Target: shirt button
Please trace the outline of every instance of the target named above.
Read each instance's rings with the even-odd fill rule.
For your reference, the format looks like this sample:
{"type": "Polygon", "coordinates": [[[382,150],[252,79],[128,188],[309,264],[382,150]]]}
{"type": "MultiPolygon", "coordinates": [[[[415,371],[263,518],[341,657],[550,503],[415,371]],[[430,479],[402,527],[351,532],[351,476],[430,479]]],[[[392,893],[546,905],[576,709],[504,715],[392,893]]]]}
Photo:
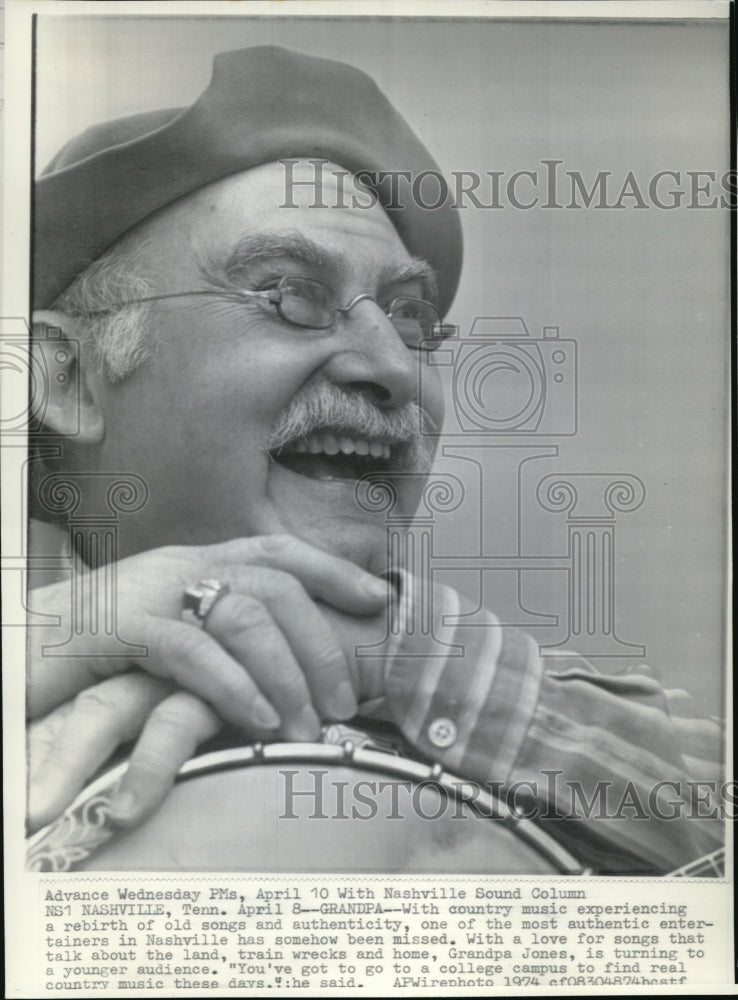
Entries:
{"type": "Polygon", "coordinates": [[[457,728],[454,722],[447,718],[438,718],[431,722],[428,728],[428,738],[433,745],[439,748],[446,748],[452,745],[455,741],[457,737],[457,728]]]}

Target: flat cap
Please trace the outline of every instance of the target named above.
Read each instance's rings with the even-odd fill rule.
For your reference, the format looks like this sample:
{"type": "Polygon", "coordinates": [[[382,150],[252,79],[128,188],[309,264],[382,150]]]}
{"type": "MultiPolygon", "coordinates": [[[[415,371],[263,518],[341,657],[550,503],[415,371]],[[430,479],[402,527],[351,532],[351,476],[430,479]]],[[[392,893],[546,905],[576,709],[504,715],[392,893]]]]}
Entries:
{"type": "Polygon", "coordinates": [[[33,296],[35,307],[47,308],[78,274],[136,224],[176,200],[216,180],[259,165],[292,157],[322,158],[356,173],[377,177],[371,185],[410,253],[428,260],[439,274],[439,306],[444,313],[454,297],[461,267],[462,241],[458,214],[447,201],[432,210],[407,194],[393,207],[392,172],[403,171],[413,179],[428,171],[440,173],[434,159],[369,76],[348,64],[308,56],[278,47],[260,46],[216,55],[210,84],[192,106],[140,114],[89,128],[64,146],[37,182],[34,201],[33,296]]]}

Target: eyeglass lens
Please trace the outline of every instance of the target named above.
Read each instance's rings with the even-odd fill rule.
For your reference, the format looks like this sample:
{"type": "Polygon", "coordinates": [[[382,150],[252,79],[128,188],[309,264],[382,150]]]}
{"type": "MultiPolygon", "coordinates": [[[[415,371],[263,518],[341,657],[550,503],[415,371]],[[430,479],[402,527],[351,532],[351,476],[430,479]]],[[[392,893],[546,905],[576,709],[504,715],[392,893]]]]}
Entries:
{"type": "MultiPolygon", "coordinates": [[[[298,276],[288,276],[281,279],[278,287],[280,294],[278,310],[283,319],[295,325],[316,329],[327,329],[336,321],[338,309],[333,291],[324,283],[316,279],[298,276]]],[[[409,297],[398,297],[392,301],[386,311],[402,339],[408,346],[417,347],[424,340],[444,340],[444,335],[437,332],[440,318],[434,306],[422,300],[409,297]]]]}

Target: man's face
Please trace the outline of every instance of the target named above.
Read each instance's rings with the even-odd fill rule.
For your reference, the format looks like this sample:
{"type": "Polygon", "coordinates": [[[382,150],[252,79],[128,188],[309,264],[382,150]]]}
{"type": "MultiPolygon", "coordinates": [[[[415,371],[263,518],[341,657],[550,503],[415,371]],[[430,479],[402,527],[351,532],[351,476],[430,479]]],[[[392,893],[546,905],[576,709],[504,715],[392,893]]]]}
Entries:
{"type": "MultiPolygon", "coordinates": [[[[142,475],[150,490],[148,506],[121,525],[122,556],[166,544],[202,544],[256,534],[287,532],[378,572],[385,566],[384,515],[365,511],[355,500],[356,477],[368,471],[396,471],[410,460],[404,445],[390,442],[390,432],[368,435],[337,427],[322,427],[270,454],[267,446],[275,428],[300,395],[310,398],[319,383],[342,390],[352,399],[362,397],[391,422],[417,400],[422,365],[424,406],[427,414],[439,428],[443,414],[440,388],[419,351],[408,348],[381,307],[398,296],[427,297],[425,281],[382,208],[316,208],[313,189],[296,186],[291,195],[298,208],[279,208],[286,201],[284,168],[273,163],[220,181],[174,204],[140,227],[157,294],[194,290],[224,290],[224,294],[169,299],[152,303],[147,335],[156,346],[152,360],[119,385],[94,379],[105,422],[104,440],[93,451],[92,468],[142,475]],[[325,331],[287,325],[271,304],[228,297],[228,289],[270,289],[284,274],[319,278],[332,288],[339,306],[366,292],[378,301],[363,299],[325,331]]],[[[417,484],[400,480],[400,507],[408,514],[417,502],[417,484]]],[[[323,201],[327,207],[341,202],[334,174],[324,172],[323,201]]],[[[302,163],[293,177],[313,179],[313,167],[302,163]]],[[[343,203],[351,203],[352,184],[344,177],[343,203]]]]}

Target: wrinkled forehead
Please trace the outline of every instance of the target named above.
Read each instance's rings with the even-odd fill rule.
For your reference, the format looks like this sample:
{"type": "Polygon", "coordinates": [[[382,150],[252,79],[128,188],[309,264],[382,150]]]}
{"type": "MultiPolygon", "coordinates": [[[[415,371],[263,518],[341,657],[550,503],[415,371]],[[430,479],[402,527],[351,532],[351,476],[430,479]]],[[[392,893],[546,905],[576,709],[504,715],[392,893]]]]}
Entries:
{"type": "Polygon", "coordinates": [[[164,278],[174,273],[193,280],[206,264],[234,272],[252,258],[286,257],[303,262],[314,270],[335,270],[338,263],[346,274],[361,278],[362,272],[391,269],[434,285],[435,276],[431,266],[411,255],[372,190],[340,165],[304,159],[270,163],[241,172],[208,185],[166,207],[139,225],[136,232],[150,264],[164,278]]]}

